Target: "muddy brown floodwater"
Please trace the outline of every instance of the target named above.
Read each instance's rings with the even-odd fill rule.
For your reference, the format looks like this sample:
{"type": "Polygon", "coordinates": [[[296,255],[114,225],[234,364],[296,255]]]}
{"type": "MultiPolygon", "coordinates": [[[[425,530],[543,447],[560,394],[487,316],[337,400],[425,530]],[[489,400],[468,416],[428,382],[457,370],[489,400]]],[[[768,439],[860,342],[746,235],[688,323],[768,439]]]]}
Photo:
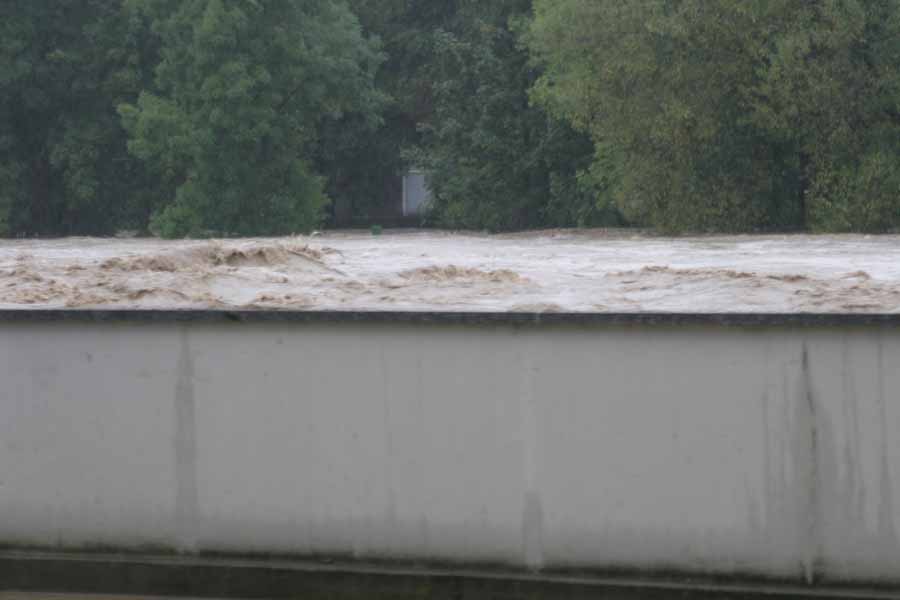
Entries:
{"type": "Polygon", "coordinates": [[[623,233],[560,231],[500,236],[453,234],[433,231],[388,233],[377,237],[361,233],[336,233],[307,237],[198,241],[76,238],[0,242],[0,308],[36,308],[47,307],[319,309],[342,310],[564,311],[583,312],[625,311],[794,312],[900,312],[900,236],[729,236],[668,239],[623,233]]]}

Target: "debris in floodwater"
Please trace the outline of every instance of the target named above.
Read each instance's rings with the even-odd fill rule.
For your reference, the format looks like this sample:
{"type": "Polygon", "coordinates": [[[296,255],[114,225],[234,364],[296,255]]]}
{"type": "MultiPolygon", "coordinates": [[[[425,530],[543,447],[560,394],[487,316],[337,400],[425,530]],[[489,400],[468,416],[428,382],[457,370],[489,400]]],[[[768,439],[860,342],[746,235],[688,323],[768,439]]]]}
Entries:
{"type": "Polygon", "coordinates": [[[403,279],[435,282],[472,281],[481,281],[497,283],[519,283],[528,281],[517,273],[508,269],[491,270],[487,271],[475,268],[469,268],[452,265],[445,266],[430,266],[417,268],[402,272],[398,275],[403,279]]]}

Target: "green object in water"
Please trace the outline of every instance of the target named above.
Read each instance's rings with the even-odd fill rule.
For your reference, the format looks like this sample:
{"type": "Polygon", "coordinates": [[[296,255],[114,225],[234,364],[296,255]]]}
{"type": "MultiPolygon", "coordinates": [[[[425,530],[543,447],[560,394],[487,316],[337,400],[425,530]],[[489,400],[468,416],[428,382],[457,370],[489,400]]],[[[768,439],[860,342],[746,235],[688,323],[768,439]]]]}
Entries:
{"type": "Polygon", "coordinates": [[[371,234],[374,236],[378,236],[382,234],[383,229],[381,225],[372,225],[371,228],[371,234]]]}

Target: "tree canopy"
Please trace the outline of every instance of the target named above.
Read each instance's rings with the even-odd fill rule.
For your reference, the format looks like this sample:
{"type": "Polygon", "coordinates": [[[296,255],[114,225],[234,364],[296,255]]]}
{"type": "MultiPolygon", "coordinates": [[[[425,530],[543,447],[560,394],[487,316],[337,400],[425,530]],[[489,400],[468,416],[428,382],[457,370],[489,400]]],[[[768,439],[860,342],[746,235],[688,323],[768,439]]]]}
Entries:
{"type": "Polygon", "coordinates": [[[119,109],[130,137],[128,148],[175,188],[175,201],[155,216],[152,226],[164,235],[186,235],[208,230],[238,234],[278,234],[313,229],[325,202],[322,179],[309,169],[320,123],[354,112],[371,121],[379,119],[379,96],[372,81],[381,57],[375,45],[363,38],[358,22],[344,4],[328,0],[229,2],[225,0],[131,0],[129,7],[147,16],[161,44],[153,89],[142,92],[134,104],[123,104],[119,109]]]}
{"type": "Polygon", "coordinates": [[[423,135],[414,157],[431,175],[431,186],[434,196],[434,218],[440,225],[497,230],[604,222],[594,194],[587,193],[577,177],[590,165],[593,149],[588,137],[573,130],[570,125],[529,103],[528,92],[538,73],[529,63],[528,51],[518,43],[516,25],[530,13],[530,0],[507,0],[491,3],[490,10],[481,3],[467,3],[458,10],[455,19],[433,33],[432,58],[427,72],[432,91],[433,111],[421,125],[423,135]]]}
{"type": "Polygon", "coordinates": [[[100,0],[22,0],[0,3],[0,230],[15,234],[100,234],[145,221],[154,203],[153,182],[146,177],[142,164],[127,154],[124,135],[114,106],[137,95],[149,78],[149,59],[156,50],[140,19],[121,10],[119,3],[100,0]]]}
{"type": "Polygon", "coordinates": [[[805,228],[836,230],[884,230],[900,225],[900,135],[900,93],[900,5],[889,0],[814,0],[802,3],[759,0],[652,0],[614,3],[585,0],[535,0],[535,16],[526,35],[535,62],[546,70],[532,92],[537,102],[591,135],[610,180],[612,198],[629,217],[668,230],[747,231],[778,228],[805,228]]]}

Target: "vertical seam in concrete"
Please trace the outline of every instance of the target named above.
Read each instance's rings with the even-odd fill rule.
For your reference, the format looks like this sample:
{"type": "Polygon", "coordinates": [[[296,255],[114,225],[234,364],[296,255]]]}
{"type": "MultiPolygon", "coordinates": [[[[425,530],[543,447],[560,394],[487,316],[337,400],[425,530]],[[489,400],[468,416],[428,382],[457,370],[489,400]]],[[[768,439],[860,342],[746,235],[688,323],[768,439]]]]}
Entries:
{"type": "Polygon", "coordinates": [[[774,443],[770,425],[769,407],[770,401],[770,395],[769,391],[771,366],[770,356],[772,355],[771,338],[767,336],[763,351],[763,356],[765,379],[765,387],[762,397],[762,422],[764,439],[763,472],[764,505],[762,510],[766,534],[770,531],[774,520],[776,501],[775,491],[773,483],[772,448],[774,443]]]}
{"type": "Polygon", "coordinates": [[[180,330],[180,344],[177,367],[175,395],[175,433],[174,446],[176,481],[175,511],[176,515],[176,537],[179,548],[186,552],[195,551],[197,543],[196,534],[199,509],[197,482],[197,458],[194,372],[194,365],[190,342],[189,325],[183,325],[180,330]]]}
{"type": "Polygon", "coordinates": [[[536,571],[543,567],[543,512],[537,484],[537,445],[538,441],[537,410],[534,392],[535,374],[537,367],[534,363],[534,349],[529,332],[524,334],[530,337],[524,345],[524,354],[521,361],[522,375],[521,405],[522,417],[523,468],[524,490],[522,526],[522,552],[525,566],[536,571]]]}
{"type": "Polygon", "coordinates": [[[430,550],[429,546],[430,540],[428,514],[424,501],[428,493],[428,462],[430,457],[425,453],[429,443],[426,433],[424,368],[423,357],[425,349],[425,336],[420,335],[416,338],[415,387],[416,400],[415,409],[417,413],[415,419],[417,427],[418,438],[423,450],[417,454],[417,472],[420,488],[420,503],[419,530],[422,555],[428,555],[430,550]]]}
{"type": "Polygon", "coordinates": [[[856,523],[859,528],[865,528],[864,506],[862,496],[864,487],[861,481],[863,470],[861,463],[859,425],[859,410],[855,379],[852,367],[852,360],[849,335],[845,331],[842,337],[841,352],[842,370],[841,368],[843,418],[846,430],[846,440],[844,446],[843,456],[845,473],[843,486],[846,496],[844,512],[848,523],[856,523]]]}
{"type": "Polygon", "coordinates": [[[884,339],[882,331],[877,333],[877,399],[880,419],[881,449],[880,482],[880,492],[878,514],[878,528],[886,549],[896,545],[897,539],[893,518],[892,484],[889,463],[889,458],[886,397],[885,399],[885,372],[884,339]]]}
{"type": "Polygon", "coordinates": [[[805,340],[802,349],[802,383],[803,397],[801,401],[805,402],[808,416],[809,453],[808,480],[804,484],[808,486],[807,494],[806,551],[804,562],[805,577],[809,584],[815,584],[817,567],[821,554],[820,536],[821,532],[820,493],[819,444],[819,435],[817,423],[817,409],[812,387],[808,348],[805,340]]]}
{"type": "MultiPolygon", "coordinates": [[[[775,502],[775,494],[772,481],[773,477],[773,473],[771,454],[772,451],[773,437],[770,431],[769,404],[769,394],[767,388],[762,395],[762,419],[764,440],[763,453],[763,471],[764,475],[763,482],[764,505],[762,511],[764,521],[763,526],[767,531],[773,521],[775,502]]],[[[768,363],[766,369],[766,377],[768,382],[768,363]]]]}
{"type": "Polygon", "coordinates": [[[397,525],[396,500],[394,485],[393,465],[394,457],[394,443],[392,425],[393,421],[391,408],[392,394],[391,383],[384,342],[381,341],[379,347],[379,361],[382,383],[383,422],[385,439],[385,458],[384,473],[387,498],[385,542],[388,546],[394,539],[395,530],[397,525]]]}

